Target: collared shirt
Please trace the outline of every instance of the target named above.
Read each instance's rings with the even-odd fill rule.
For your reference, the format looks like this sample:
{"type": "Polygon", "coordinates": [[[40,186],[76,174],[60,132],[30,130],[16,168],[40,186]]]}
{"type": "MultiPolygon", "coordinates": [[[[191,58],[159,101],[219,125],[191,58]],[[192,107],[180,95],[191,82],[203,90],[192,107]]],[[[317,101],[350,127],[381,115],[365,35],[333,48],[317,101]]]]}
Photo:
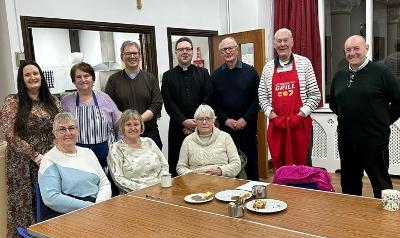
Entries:
{"type": "Polygon", "coordinates": [[[369,59],[367,57],[364,62],[355,70],[352,69],[350,64],[349,63],[349,67],[348,65],[350,71],[354,73],[355,73],[363,68],[369,63],[369,59]]]}
{"type": "Polygon", "coordinates": [[[139,69],[136,71],[132,73],[131,73],[126,69],[124,69],[124,71],[127,77],[132,80],[135,79],[140,72],[140,69],[139,69]]]}
{"type": "MultiPolygon", "coordinates": [[[[243,68],[242,61],[238,60],[235,65],[234,68],[240,68],[241,70],[242,66],[243,68]]],[[[228,65],[225,63],[221,65],[221,70],[224,70],[228,68],[229,69],[228,65]]]]}
{"type": "Polygon", "coordinates": [[[281,61],[279,58],[279,56],[275,58],[274,63],[275,67],[282,68],[290,64],[291,64],[294,59],[294,57],[292,53],[289,59],[289,61],[285,62],[281,61]]]}

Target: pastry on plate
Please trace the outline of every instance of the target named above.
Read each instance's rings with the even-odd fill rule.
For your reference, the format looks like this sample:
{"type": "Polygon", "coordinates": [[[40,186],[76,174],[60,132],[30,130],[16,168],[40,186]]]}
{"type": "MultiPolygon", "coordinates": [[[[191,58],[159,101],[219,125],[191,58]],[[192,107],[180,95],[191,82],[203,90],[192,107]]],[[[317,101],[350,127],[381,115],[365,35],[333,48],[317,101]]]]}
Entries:
{"type": "Polygon", "coordinates": [[[266,205],[266,201],[265,200],[257,199],[255,201],[254,199],[253,208],[258,209],[265,209],[267,204],[266,205]]]}
{"type": "Polygon", "coordinates": [[[207,192],[203,195],[203,199],[206,200],[211,198],[212,196],[213,198],[213,193],[211,192],[207,192]]]}

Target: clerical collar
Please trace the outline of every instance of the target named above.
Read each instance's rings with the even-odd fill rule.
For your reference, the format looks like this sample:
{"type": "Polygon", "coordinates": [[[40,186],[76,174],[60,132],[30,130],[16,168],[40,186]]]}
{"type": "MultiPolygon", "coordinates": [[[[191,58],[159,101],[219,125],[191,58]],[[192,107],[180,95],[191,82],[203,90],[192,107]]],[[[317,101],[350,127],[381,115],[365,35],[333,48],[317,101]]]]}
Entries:
{"type": "MultiPolygon", "coordinates": [[[[243,66],[243,65],[242,61],[238,60],[233,68],[242,68],[243,66]]],[[[221,66],[222,71],[223,70],[224,70],[228,68],[229,69],[228,65],[225,63],[221,66]]]]}
{"type": "Polygon", "coordinates": [[[293,52],[290,57],[288,62],[283,64],[282,66],[280,59],[279,60],[279,56],[276,57],[274,61],[275,68],[276,67],[283,67],[287,65],[291,64],[294,59],[293,52]]]}
{"type": "Polygon", "coordinates": [[[177,65],[178,69],[180,69],[180,70],[185,72],[186,71],[187,71],[191,68],[192,64],[191,64],[187,67],[186,68],[181,66],[182,65],[177,65]]]}
{"type": "Polygon", "coordinates": [[[363,68],[369,63],[369,59],[367,57],[364,62],[355,70],[352,69],[350,65],[350,63],[348,67],[349,67],[350,72],[354,72],[353,73],[357,72],[363,68]]]}

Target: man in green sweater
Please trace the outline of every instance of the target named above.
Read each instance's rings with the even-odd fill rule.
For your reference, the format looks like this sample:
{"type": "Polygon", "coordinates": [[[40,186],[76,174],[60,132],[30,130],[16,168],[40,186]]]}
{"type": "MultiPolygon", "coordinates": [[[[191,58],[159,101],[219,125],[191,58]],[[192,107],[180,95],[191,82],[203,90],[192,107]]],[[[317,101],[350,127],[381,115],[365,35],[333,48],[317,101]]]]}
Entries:
{"type": "Polygon", "coordinates": [[[367,59],[368,46],[362,36],[354,35],[347,39],[344,46],[344,53],[349,65],[336,73],[332,81],[330,92],[330,108],[338,117],[338,146],[341,164],[341,184],[343,193],[355,195],[362,195],[362,179],[364,169],[368,175],[376,198],[380,198],[382,189],[393,189],[390,176],[388,172],[389,160],[389,149],[390,125],[400,117],[400,83],[386,66],[373,62],[367,59]]]}

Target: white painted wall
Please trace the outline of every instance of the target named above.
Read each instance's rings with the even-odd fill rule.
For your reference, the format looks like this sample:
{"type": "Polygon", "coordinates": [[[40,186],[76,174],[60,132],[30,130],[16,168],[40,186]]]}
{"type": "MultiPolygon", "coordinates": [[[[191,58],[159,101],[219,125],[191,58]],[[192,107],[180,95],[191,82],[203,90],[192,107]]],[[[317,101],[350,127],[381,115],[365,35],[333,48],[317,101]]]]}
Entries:
{"type": "MultiPolygon", "coordinates": [[[[59,18],[120,23],[146,25],[151,25],[155,26],[156,32],[156,38],[158,69],[160,74],[169,69],[168,48],[168,43],[166,29],[168,27],[187,28],[211,30],[220,30],[220,23],[225,21],[225,19],[220,19],[220,11],[221,1],[209,0],[196,1],[178,0],[169,1],[149,0],[143,1],[143,7],[140,11],[136,9],[136,1],[128,0],[121,0],[116,4],[115,2],[103,0],[92,0],[82,1],[78,0],[62,1],[44,0],[32,1],[14,0],[16,1],[6,0],[7,16],[8,27],[14,29],[8,32],[0,32],[9,34],[9,38],[10,46],[7,50],[11,52],[19,51],[21,47],[19,41],[21,37],[19,32],[20,26],[19,19],[21,15],[29,16],[59,18]],[[45,7],[36,7],[38,6],[47,6],[45,7]]],[[[167,149],[167,138],[168,124],[169,118],[164,110],[163,116],[159,123],[162,139],[165,145],[164,148],[167,149]]],[[[15,89],[7,89],[4,96],[10,92],[15,92],[15,89]]],[[[16,67],[12,58],[12,67],[16,67]]],[[[162,151],[166,154],[166,149],[162,151]]]]}
{"type": "Polygon", "coordinates": [[[259,29],[265,29],[265,39],[266,61],[273,58],[273,52],[272,41],[274,32],[273,31],[274,27],[273,26],[273,0],[249,0],[245,1],[239,0],[229,0],[229,10],[230,16],[228,19],[230,22],[230,33],[252,30],[259,29]]]}

